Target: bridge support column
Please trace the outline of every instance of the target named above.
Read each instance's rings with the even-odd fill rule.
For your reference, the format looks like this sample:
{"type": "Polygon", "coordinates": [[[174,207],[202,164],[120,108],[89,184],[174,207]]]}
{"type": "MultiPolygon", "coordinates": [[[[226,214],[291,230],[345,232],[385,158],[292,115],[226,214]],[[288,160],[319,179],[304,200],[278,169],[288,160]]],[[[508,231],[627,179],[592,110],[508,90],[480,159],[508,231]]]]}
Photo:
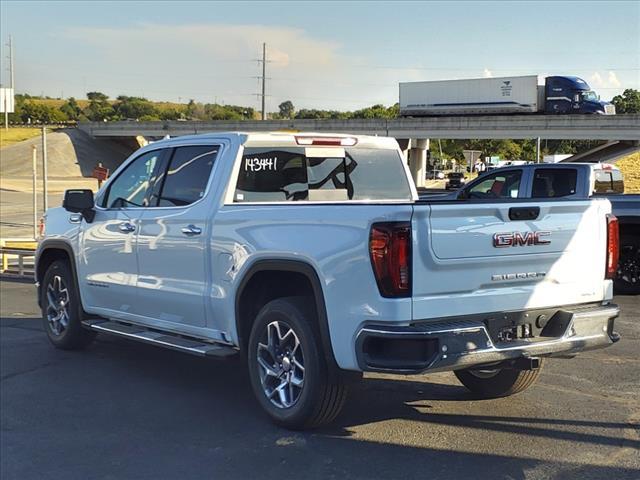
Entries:
{"type": "Polygon", "coordinates": [[[414,181],[417,187],[423,187],[425,186],[427,163],[426,152],[429,147],[429,139],[411,139],[411,147],[409,153],[409,166],[414,181]]]}
{"type": "Polygon", "coordinates": [[[407,162],[409,161],[408,154],[411,140],[409,139],[396,139],[399,145],[399,147],[402,153],[404,161],[407,162]]]}

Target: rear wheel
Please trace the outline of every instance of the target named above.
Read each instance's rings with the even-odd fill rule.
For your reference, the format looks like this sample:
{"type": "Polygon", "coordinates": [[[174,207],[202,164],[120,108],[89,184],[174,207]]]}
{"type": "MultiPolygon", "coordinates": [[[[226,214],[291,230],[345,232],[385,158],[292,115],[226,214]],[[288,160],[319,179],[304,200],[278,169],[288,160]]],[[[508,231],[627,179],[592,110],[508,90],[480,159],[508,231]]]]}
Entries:
{"type": "Polygon", "coordinates": [[[75,279],[67,262],[58,260],[52,263],[44,274],[41,287],[41,300],[44,328],[52,344],[58,348],[65,349],[80,349],[89,344],[95,337],[95,333],[85,329],[81,324],[83,316],[75,279]]]}
{"type": "Polygon", "coordinates": [[[533,370],[523,370],[492,368],[491,367],[474,369],[460,370],[454,372],[459,381],[468,389],[474,393],[486,398],[491,398],[509,396],[520,392],[531,386],[536,380],[541,372],[542,364],[542,358],[540,368],[533,370]]]}
{"type": "Polygon", "coordinates": [[[616,293],[637,295],[640,294],[640,240],[636,235],[622,234],[620,241],[620,256],[616,275],[614,279],[614,288],[616,293]]]}
{"type": "Polygon", "coordinates": [[[271,301],[260,310],[253,325],[247,348],[249,372],[253,390],[261,406],[277,424],[293,429],[313,428],[332,421],[339,413],[345,401],[347,393],[347,378],[338,370],[330,366],[324,357],[315,322],[315,315],[309,307],[312,302],[301,297],[288,297],[271,301]]]}

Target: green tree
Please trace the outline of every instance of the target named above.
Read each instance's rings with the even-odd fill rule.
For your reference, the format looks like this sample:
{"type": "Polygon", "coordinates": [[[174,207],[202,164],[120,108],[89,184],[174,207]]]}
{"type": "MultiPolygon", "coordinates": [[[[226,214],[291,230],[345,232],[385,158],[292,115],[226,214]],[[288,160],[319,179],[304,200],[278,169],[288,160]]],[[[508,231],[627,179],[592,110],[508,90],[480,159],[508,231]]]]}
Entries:
{"type": "Polygon", "coordinates": [[[205,120],[205,109],[203,103],[198,103],[191,99],[187,106],[187,117],[192,120],[205,120]]]}
{"type": "Polygon", "coordinates": [[[159,115],[161,120],[177,120],[185,117],[182,109],[174,108],[167,108],[160,110],[159,115]]]}
{"type": "Polygon", "coordinates": [[[83,113],[90,121],[103,121],[112,119],[114,115],[114,110],[112,105],[108,101],[108,96],[100,92],[88,92],[87,96],[89,103],[83,113]]]}
{"type": "Polygon", "coordinates": [[[52,106],[41,103],[31,99],[29,99],[21,103],[19,111],[19,121],[23,123],[37,123],[48,124],[64,122],[68,120],[68,117],[58,109],[52,106]]]}
{"type": "Polygon", "coordinates": [[[149,101],[145,98],[139,97],[133,97],[122,95],[117,97],[116,102],[113,107],[116,116],[121,119],[137,119],[153,117],[159,119],[158,113],[156,107],[149,101]]]}
{"type": "Polygon", "coordinates": [[[513,140],[508,139],[506,140],[501,140],[497,142],[493,145],[494,149],[493,153],[503,159],[507,159],[514,160],[522,159],[523,153],[523,146],[519,143],[513,140]]]}
{"type": "Polygon", "coordinates": [[[289,100],[288,100],[281,103],[278,108],[279,108],[279,114],[280,118],[289,119],[293,118],[295,113],[295,109],[293,103],[289,100]]]}
{"type": "Polygon", "coordinates": [[[79,106],[75,98],[71,97],[60,107],[60,111],[65,114],[68,120],[75,121],[79,120],[82,113],[82,109],[79,106]]]}
{"type": "Polygon", "coordinates": [[[640,91],[633,89],[625,89],[622,95],[618,95],[612,98],[612,102],[616,108],[616,113],[620,114],[623,113],[640,113],[640,91]]]}
{"type": "Polygon", "coordinates": [[[86,95],[88,100],[91,102],[98,102],[100,103],[107,102],[109,98],[107,95],[101,92],[88,92],[86,95]]]}

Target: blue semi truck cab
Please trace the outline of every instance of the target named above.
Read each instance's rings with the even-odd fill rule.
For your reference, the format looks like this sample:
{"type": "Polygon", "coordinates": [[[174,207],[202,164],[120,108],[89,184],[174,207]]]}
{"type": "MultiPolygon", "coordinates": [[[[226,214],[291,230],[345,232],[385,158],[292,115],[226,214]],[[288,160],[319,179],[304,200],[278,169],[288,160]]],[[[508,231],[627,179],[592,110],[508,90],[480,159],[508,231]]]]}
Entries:
{"type": "Polygon", "coordinates": [[[615,106],[611,103],[600,100],[600,98],[589,86],[586,81],[578,77],[572,76],[552,76],[545,79],[544,91],[545,95],[544,108],[545,113],[552,114],[615,114],[615,106]]]}

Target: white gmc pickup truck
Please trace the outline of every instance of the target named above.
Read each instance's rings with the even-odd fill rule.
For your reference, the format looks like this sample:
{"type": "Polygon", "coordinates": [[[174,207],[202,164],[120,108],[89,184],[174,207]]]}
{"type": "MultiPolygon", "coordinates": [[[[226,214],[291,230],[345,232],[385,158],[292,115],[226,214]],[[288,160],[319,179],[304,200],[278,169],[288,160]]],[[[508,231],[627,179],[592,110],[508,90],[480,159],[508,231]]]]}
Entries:
{"type": "Polygon", "coordinates": [[[278,423],[290,428],[308,428],[331,421],[341,410],[349,384],[367,371],[409,374],[452,370],[465,386],[482,396],[507,396],[529,387],[538,375],[544,357],[570,357],[584,350],[606,347],[620,338],[612,329],[619,307],[610,303],[618,251],[618,229],[608,200],[595,198],[521,198],[533,181],[519,169],[480,184],[476,193],[460,199],[420,200],[395,139],[377,137],[280,133],[227,133],[179,137],[153,143],[132,154],[94,196],[89,190],[67,190],[62,207],[47,211],[37,253],[36,278],[46,333],[56,348],[71,349],[85,347],[99,331],[203,356],[241,355],[246,358],[251,384],[261,406],[278,423]]]}

